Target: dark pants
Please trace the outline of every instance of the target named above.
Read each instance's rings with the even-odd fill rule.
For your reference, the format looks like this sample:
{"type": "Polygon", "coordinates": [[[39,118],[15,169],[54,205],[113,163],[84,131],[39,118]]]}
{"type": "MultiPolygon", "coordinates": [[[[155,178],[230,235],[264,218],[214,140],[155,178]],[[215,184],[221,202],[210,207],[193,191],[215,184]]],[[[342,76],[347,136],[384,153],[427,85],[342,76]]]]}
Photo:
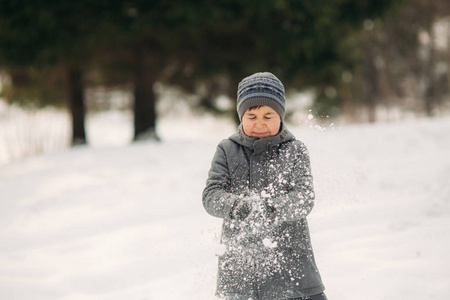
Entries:
{"type": "Polygon", "coordinates": [[[286,300],[327,300],[327,298],[325,294],[323,293],[319,294],[318,294],[307,297],[295,298],[291,298],[286,300]]]}

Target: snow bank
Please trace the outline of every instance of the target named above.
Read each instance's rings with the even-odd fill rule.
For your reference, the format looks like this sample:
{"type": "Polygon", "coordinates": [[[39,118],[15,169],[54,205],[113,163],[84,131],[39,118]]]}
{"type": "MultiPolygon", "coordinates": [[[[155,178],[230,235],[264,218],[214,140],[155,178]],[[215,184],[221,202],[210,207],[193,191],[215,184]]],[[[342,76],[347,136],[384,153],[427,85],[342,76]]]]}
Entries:
{"type": "MultiPolygon", "coordinates": [[[[222,123],[218,126],[212,120],[177,122],[166,120],[159,124],[164,143],[143,142],[130,145],[116,144],[109,146],[97,144],[0,165],[0,299],[113,299],[194,299],[199,300],[214,299],[216,260],[221,221],[206,214],[201,203],[201,195],[212,156],[219,141],[234,130],[230,124],[222,123]]],[[[450,118],[403,123],[354,126],[324,130],[290,127],[297,137],[305,142],[310,152],[317,196],[316,205],[309,218],[316,258],[330,299],[352,300],[405,299],[446,299],[450,297],[450,274],[448,253],[450,249],[450,138],[450,118]]],[[[105,132],[90,133],[103,137],[111,127],[105,127],[105,132]]],[[[128,132],[122,131],[121,136],[126,140],[128,132]]],[[[115,126],[121,126],[119,118],[115,126]]]]}

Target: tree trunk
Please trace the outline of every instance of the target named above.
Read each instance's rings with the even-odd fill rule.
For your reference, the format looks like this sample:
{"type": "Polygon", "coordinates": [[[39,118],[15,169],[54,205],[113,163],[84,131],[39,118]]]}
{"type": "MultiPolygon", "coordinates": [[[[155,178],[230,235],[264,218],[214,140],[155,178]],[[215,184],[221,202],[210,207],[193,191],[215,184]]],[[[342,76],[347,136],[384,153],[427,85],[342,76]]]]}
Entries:
{"type": "Polygon", "coordinates": [[[365,86],[364,103],[368,112],[368,122],[372,123],[376,122],[376,109],[377,87],[377,83],[376,85],[377,79],[376,68],[374,67],[373,60],[369,58],[368,63],[368,71],[366,75],[365,82],[365,86]]]}
{"type": "Polygon", "coordinates": [[[436,100],[436,78],[434,68],[436,64],[436,54],[434,42],[435,38],[433,27],[434,19],[430,17],[427,25],[428,34],[429,32],[431,42],[428,46],[428,56],[423,63],[424,65],[424,72],[423,81],[427,83],[425,85],[424,98],[424,108],[425,112],[428,117],[433,117],[436,100]]]}
{"type": "Polygon", "coordinates": [[[348,83],[343,86],[341,93],[342,93],[342,102],[341,107],[342,111],[347,119],[348,120],[352,123],[355,121],[355,118],[353,106],[353,98],[351,84],[348,83]]]}
{"type": "Polygon", "coordinates": [[[82,144],[86,144],[85,123],[84,91],[83,80],[82,78],[83,72],[79,69],[75,67],[70,67],[68,71],[68,101],[72,119],[72,138],[71,145],[73,146],[82,144]]]}
{"type": "Polygon", "coordinates": [[[156,140],[160,140],[156,133],[156,122],[157,118],[156,105],[156,96],[153,87],[156,80],[153,65],[148,63],[146,59],[146,55],[141,52],[136,52],[135,59],[134,82],[134,141],[151,139],[156,140]]]}
{"type": "Polygon", "coordinates": [[[232,110],[233,114],[233,119],[236,125],[238,126],[241,122],[237,113],[237,93],[238,85],[241,79],[239,77],[235,76],[230,76],[229,81],[230,82],[227,91],[227,95],[231,100],[233,103],[233,108],[232,110]]]}

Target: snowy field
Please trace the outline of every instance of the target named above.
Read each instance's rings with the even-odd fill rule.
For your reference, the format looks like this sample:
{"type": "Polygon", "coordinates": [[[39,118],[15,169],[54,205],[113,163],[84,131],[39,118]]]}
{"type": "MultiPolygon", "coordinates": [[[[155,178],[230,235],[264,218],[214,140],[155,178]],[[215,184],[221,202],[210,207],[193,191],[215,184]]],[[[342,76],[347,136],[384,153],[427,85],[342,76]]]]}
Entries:
{"type": "MultiPolygon", "coordinates": [[[[89,121],[88,128],[93,145],[0,164],[0,299],[114,300],[186,300],[215,300],[216,258],[221,220],[209,216],[202,207],[201,196],[212,156],[219,141],[234,131],[233,125],[211,119],[194,120],[161,120],[160,133],[165,142],[122,143],[131,137],[128,117],[106,116],[89,121]]],[[[330,300],[399,300],[450,299],[450,118],[384,124],[321,128],[290,127],[297,137],[305,142],[310,151],[317,198],[315,207],[309,218],[316,259],[330,300]]]]}

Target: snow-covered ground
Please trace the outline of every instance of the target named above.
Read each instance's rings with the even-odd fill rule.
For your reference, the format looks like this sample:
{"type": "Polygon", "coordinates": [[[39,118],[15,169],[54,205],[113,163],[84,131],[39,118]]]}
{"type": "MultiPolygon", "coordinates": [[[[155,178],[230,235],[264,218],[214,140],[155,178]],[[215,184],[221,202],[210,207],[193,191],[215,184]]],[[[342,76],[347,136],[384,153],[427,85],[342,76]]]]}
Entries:
{"type": "MultiPolygon", "coordinates": [[[[89,129],[93,145],[24,159],[0,165],[0,299],[122,300],[127,299],[201,300],[214,299],[217,251],[221,220],[209,216],[202,207],[201,196],[212,156],[219,141],[231,134],[234,128],[231,124],[210,119],[161,120],[159,130],[165,142],[116,143],[114,137],[120,136],[123,142],[130,137],[129,123],[122,117],[108,118],[90,120],[97,125],[89,129]]],[[[384,124],[337,127],[319,129],[289,126],[297,137],[305,142],[310,150],[317,197],[315,207],[309,218],[316,258],[330,300],[397,300],[450,299],[450,118],[384,124]]]]}

